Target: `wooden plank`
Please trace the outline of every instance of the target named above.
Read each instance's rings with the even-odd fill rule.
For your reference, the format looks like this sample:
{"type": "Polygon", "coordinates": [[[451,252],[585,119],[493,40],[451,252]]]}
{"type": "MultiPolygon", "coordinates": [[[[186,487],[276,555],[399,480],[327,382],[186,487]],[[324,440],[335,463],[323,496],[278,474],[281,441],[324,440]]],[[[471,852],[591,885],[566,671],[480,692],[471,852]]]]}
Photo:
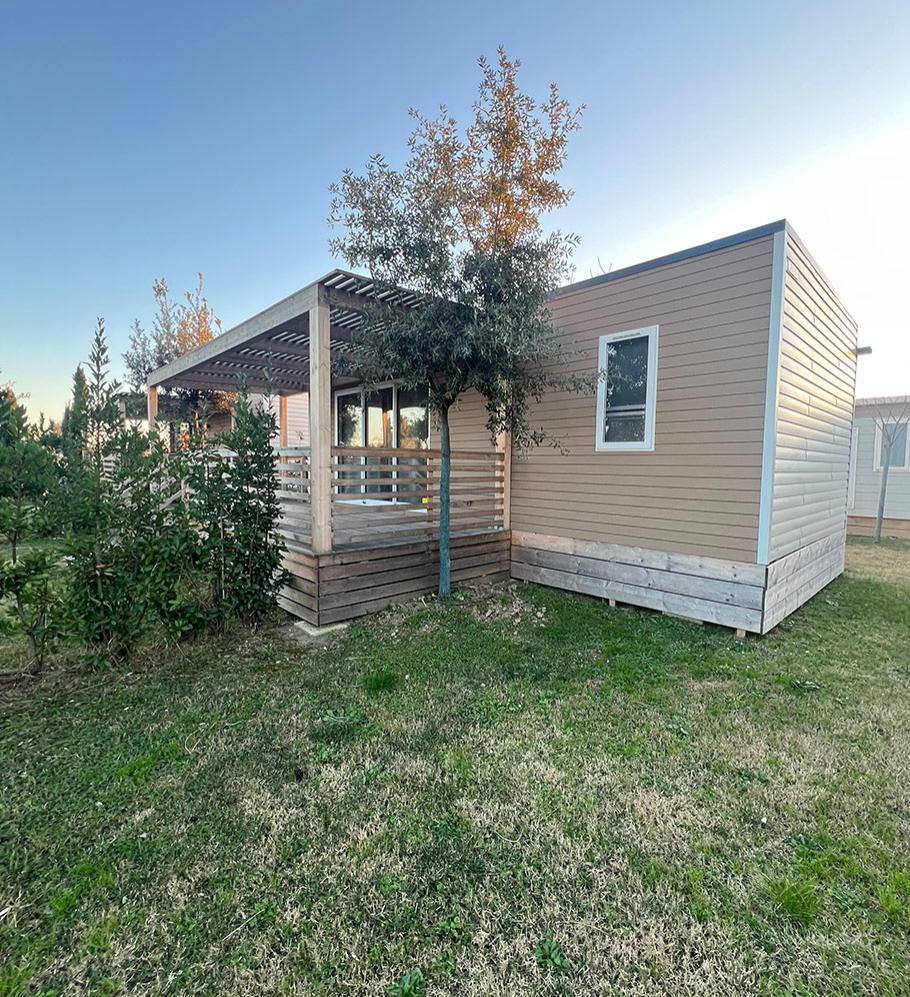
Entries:
{"type": "Polygon", "coordinates": [[[556,551],[587,557],[705,577],[739,582],[744,584],[765,586],[766,568],[760,565],[696,555],[679,554],[651,549],[598,542],[577,540],[567,537],[559,537],[513,530],[511,534],[514,546],[556,551]]]}
{"type": "Polygon", "coordinates": [[[277,602],[280,607],[290,614],[298,618],[303,620],[313,626],[318,626],[318,616],[316,612],[306,607],[301,606],[279,594],[277,598],[277,602]]]}
{"type": "Polygon", "coordinates": [[[614,561],[569,555],[560,552],[525,548],[513,545],[512,560],[536,566],[553,568],[594,578],[598,578],[711,601],[761,610],[764,596],[763,587],[667,570],[628,564],[614,561]]]}
{"type": "Polygon", "coordinates": [[[826,565],[822,566],[820,571],[803,584],[801,588],[791,592],[786,598],[777,602],[770,610],[766,609],[763,620],[762,633],[767,633],[803,605],[842,573],[842,565],[835,562],[832,566],[829,560],[826,565]]]}
{"type": "MultiPolygon", "coordinates": [[[[384,448],[360,448],[336,446],[332,448],[333,456],[340,458],[349,457],[360,458],[367,457],[380,458],[425,459],[437,460],[441,459],[441,451],[432,449],[384,448]]],[[[455,449],[451,454],[453,462],[458,461],[484,464],[502,462],[504,458],[503,454],[494,450],[467,450],[455,449]]]]}
{"type": "Polygon", "coordinates": [[[372,590],[393,583],[415,579],[428,579],[434,575],[434,568],[427,560],[422,563],[414,563],[402,566],[388,566],[381,572],[353,573],[341,578],[327,579],[321,577],[319,591],[321,606],[325,597],[340,593],[349,596],[344,602],[357,601],[359,597],[359,591],[365,589],[372,590]]]}
{"type": "Polygon", "coordinates": [[[779,577],[776,584],[767,591],[764,609],[766,616],[775,614],[780,605],[790,600],[791,595],[804,589],[818,575],[833,572],[832,578],[843,571],[845,556],[845,544],[827,551],[813,560],[803,563],[789,575],[779,577]]]}
{"type": "Polygon", "coordinates": [[[829,551],[845,545],[845,537],[843,533],[839,532],[806,546],[771,563],[768,567],[768,581],[767,586],[769,590],[774,589],[780,582],[801,568],[825,555],[829,551]]]}
{"type": "Polygon", "coordinates": [[[372,601],[379,599],[391,599],[419,591],[426,591],[430,581],[426,573],[415,577],[372,586],[358,593],[341,591],[324,596],[320,593],[319,602],[320,616],[323,611],[351,605],[355,605],[365,600],[372,601]]]}
{"type": "Polygon", "coordinates": [[[605,599],[612,598],[632,605],[664,611],[725,626],[744,629],[753,632],[761,632],[761,611],[646,588],[603,579],[591,578],[570,572],[540,567],[513,561],[512,566],[512,577],[605,599]]]}

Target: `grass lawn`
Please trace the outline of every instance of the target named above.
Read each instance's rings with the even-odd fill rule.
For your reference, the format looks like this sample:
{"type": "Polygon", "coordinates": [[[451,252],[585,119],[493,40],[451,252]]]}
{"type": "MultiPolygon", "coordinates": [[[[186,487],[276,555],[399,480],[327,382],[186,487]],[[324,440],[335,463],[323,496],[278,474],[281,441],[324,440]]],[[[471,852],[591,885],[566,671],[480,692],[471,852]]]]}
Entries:
{"type": "Polygon", "coordinates": [[[349,629],[324,651],[293,644],[281,632],[193,645],[123,673],[87,673],[71,665],[0,692],[0,994],[603,995],[908,994],[910,983],[910,545],[852,543],[847,573],[769,638],[736,642],[727,632],[543,589],[504,587],[394,613],[349,629]]]}

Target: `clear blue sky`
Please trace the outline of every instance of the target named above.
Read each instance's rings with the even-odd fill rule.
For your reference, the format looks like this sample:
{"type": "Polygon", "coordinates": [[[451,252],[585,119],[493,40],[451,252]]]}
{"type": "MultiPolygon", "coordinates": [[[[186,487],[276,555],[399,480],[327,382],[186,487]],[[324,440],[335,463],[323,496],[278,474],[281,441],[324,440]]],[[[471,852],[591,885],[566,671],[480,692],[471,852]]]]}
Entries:
{"type": "Polygon", "coordinates": [[[150,319],[152,279],[160,275],[180,292],[203,270],[209,298],[227,328],[314,278],[333,264],[327,245],[328,185],[348,166],[358,167],[376,150],[400,159],[409,127],[408,106],[431,110],[442,100],[462,116],[476,93],[476,58],[501,43],[524,63],[524,85],[541,96],[553,78],[567,97],[588,107],[565,173],[576,199],[555,221],[580,235],[578,277],[601,265],[618,267],[787,215],[831,277],[876,351],[859,390],[910,392],[910,330],[896,282],[907,285],[908,159],[910,143],[910,4],[903,2],[672,3],[328,2],[108,3],[5,0],[0,31],[0,376],[31,396],[30,410],[60,417],[75,364],[85,357],[96,316],[105,316],[113,354],[120,357],[133,318],[150,319]]]}

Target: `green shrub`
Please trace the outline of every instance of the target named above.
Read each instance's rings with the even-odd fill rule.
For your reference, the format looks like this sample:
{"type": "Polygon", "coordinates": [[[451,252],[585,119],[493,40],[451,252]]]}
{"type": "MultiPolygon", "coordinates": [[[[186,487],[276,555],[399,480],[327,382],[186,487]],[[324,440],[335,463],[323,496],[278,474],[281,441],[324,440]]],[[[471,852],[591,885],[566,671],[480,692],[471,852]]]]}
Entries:
{"type": "Polygon", "coordinates": [[[234,618],[254,626],[262,622],[275,605],[276,597],[287,576],[281,566],[284,543],[276,528],[280,514],[278,473],[271,441],[277,430],[275,417],[269,407],[258,410],[251,406],[246,389],[242,386],[235,400],[235,428],[221,439],[227,450],[202,443],[190,456],[189,481],[191,487],[190,514],[199,527],[202,557],[212,589],[215,617],[223,625],[234,618]]]}
{"type": "Polygon", "coordinates": [[[54,456],[41,441],[39,430],[28,422],[25,410],[10,388],[0,388],[0,538],[9,546],[8,559],[0,556],[0,630],[22,633],[26,637],[30,652],[30,671],[41,670],[48,652],[60,634],[60,605],[52,577],[58,554],[47,546],[30,547],[25,545],[47,534],[51,496],[56,492],[57,476],[54,456]]]}

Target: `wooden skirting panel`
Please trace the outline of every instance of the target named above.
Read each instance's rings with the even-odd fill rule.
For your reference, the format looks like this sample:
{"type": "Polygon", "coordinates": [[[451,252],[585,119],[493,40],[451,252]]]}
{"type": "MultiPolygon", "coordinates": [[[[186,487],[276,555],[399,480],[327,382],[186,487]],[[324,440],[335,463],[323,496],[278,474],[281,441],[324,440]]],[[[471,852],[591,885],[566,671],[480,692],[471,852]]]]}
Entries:
{"type": "MultiPolygon", "coordinates": [[[[844,571],[845,538],[842,533],[820,540],[767,566],[501,529],[452,538],[452,585],[514,578],[759,634],[767,633],[844,571]]],[[[301,547],[290,547],[283,560],[292,577],[278,599],[281,607],[317,627],[355,618],[436,591],[438,579],[438,542],[420,541],[315,555],[301,547]]]]}
{"type": "MultiPolygon", "coordinates": [[[[351,619],[436,591],[438,583],[439,549],[437,541],[424,540],[355,550],[346,550],[318,556],[300,549],[287,551],[283,562],[293,578],[282,591],[278,601],[284,609],[314,625],[320,626],[351,619]]],[[[484,581],[503,580],[509,578],[510,533],[500,530],[460,536],[451,540],[453,586],[484,581]]]]}
{"type": "Polygon", "coordinates": [[[665,612],[703,622],[709,622],[757,633],[762,632],[762,614],[766,568],[759,565],[624,546],[512,531],[512,577],[665,612]]]}
{"type": "MultiPolygon", "coordinates": [[[[910,540],[910,519],[884,518],[882,525],[882,536],[887,538],[896,539],[910,540]]],[[[874,532],[876,517],[850,516],[848,520],[848,534],[863,537],[872,537],[874,532]]]]}
{"type": "Polygon", "coordinates": [[[838,533],[811,544],[768,565],[768,578],[765,599],[762,633],[766,633],[814,596],[844,571],[845,547],[845,533],[838,533]]]}
{"type": "Polygon", "coordinates": [[[512,531],[512,577],[728,627],[764,635],[844,571],[845,537],[840,533],[818,541],[767,566],[523,532],[512,531]]]}

